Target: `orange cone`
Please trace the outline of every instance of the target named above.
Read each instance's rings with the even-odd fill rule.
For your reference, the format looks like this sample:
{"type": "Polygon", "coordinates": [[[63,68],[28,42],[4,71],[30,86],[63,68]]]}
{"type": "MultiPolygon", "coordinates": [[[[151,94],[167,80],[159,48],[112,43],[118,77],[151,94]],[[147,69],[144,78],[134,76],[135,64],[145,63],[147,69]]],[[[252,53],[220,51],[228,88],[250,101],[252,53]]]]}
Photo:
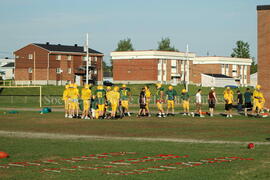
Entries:
{"type": "Polygon", "coordinates": [[[0,152],[0,159],[6,158],[10,156],[5,152],[0,152]]]}

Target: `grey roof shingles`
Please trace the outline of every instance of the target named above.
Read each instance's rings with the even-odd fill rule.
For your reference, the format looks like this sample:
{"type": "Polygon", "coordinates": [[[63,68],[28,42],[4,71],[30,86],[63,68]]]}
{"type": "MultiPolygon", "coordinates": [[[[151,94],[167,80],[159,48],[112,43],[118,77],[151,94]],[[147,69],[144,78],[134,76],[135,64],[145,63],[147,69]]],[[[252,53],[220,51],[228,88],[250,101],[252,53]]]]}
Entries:
{"type": "MultiPolygon", "coordinates": [[[[75,46],[62,45],[46,44],[34,43],[34,45],[41,47],[49,51],[58,52],[66,52],[81,53],[85,53],[84,51],[84,47],[82,46],[77,46],[73,45],[75,46]]],[[[95,50],[89,48],[89,53],[98,54],[102,54],[102,53],[95,50]]]]}

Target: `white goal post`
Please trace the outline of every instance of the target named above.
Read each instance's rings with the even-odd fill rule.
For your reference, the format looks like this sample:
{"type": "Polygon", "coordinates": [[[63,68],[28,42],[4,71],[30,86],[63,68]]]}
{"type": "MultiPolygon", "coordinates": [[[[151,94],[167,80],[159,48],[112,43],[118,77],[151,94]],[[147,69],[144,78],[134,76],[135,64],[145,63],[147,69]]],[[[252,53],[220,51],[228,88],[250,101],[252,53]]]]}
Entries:
{"type": "Polygon", "coordinates": [[[34,86],[28,85],[30,86],[24,86],[10,85],[0,85],[0,89],[3,88],[3,89],[6,88],[39,88],[39,104],[41,108],[42,106],[42,86],[34,86]]]}

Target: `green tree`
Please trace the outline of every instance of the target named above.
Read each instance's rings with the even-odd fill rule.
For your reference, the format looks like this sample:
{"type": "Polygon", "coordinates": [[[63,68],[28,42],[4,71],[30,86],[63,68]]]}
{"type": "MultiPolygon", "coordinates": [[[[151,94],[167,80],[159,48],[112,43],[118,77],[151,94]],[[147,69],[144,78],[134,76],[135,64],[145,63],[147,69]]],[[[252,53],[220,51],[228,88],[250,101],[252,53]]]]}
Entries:
{"type": "Polygon", "coordinates": [[[257,64],[255,63],[255,59],[253,56],[252,61],[252,63],[250,69],[250,74],[253,74],[257,72],[257,64]]]}
{"type": "Polygon", "coordinates": [[[112,67],[107,65],[107,64],[104,60],[103,63],[103,72],[112,72],[112,67]]]}
{"type": "Polygon", "coordinates": [[[134,51],[134,49],[130,38],[125,39],[121,40],[118,42],[118,43],[117,47],[115,51],[134,51]]]}
{"type": "Polygon", "coordinates": [[[236,46],[237,47],[233,48],[233,54],[232,52],[231,57],[244,58],[250,58],[250,51],[248,42],[245,42],[240,40],[236,42],[236,46]]]}
{"type": "Polygon", "coordinates": [[[167,51],[179,51],[173,46],[171,46],[170,38],[166,37],[168,38],[161,38],[163,39],[159,42],[158,43],[158,49],[156,50],[167,51]]]}

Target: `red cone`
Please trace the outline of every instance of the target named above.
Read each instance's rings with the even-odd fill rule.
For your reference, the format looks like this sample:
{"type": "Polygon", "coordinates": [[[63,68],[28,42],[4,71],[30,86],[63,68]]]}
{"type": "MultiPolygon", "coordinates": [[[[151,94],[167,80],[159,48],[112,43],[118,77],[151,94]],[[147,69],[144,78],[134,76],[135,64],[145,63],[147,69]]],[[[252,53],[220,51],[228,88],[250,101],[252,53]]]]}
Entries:
{"type": "Polygon", "coordinates": [[[248,149],[252,149],[256,146],[252,143],[249,143],[248,145],[248,149]]]}
{"type": "Polygon", "coordinates": [[[6,158],[10,156],[5,152],[0,152],[0,159],[6,158]]]}

